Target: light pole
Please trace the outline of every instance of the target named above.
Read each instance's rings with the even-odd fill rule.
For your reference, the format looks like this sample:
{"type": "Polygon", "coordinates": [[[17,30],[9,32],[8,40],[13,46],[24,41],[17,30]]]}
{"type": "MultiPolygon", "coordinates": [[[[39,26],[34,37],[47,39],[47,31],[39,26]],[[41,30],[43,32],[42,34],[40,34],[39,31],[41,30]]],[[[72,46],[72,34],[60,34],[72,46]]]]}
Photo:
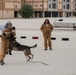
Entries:
{"type": "Polygon", "coordinates": [[[32,4],[33,10],[33,19],[35,17],[34,6],[34,0],[32,0],[32,4]]]}
{"type": "Polygon", "coordinates": [[[22,1],[25,2],[23,4],[25,5],[26,4],[26,0],[22,1]]]}
{"type": "Polygon", "coordinates": [[[4,5],[3,1],[5,0],[2,0],[2,19],[3,17],[3,3],[4,5]]]}
{"type": "Polygon", "coordinates": [[[13,2],[13,12],[14,16],[12,17],[15,17],[15,0],[13,2]]]}
{"type": "Polygon", "coordinates": [[[45,14],[44,9],[44,0],[42,0],[42,13],[43,19],[45,14]]]}

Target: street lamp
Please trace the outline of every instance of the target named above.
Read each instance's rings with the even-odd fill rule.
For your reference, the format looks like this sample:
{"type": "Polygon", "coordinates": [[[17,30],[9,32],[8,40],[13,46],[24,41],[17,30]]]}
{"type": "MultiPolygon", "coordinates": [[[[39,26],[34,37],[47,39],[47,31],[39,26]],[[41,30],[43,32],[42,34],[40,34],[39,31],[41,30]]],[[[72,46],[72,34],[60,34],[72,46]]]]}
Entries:
{"type": "Polygon", "coordinates": [[[44,0],[42,0],[42,11],[43,19],[45,14],[44,11],[44,0]]]}
{"type": "Polygon", "coordinates": [[[4,5],[3,1],[5,0],[2,0],[2,19],[3,17],[3,3],[4,5]]]}
{"type": "Polygon", "coordinates": [[[35,16],[35,14],[34,9],[35,11],[34,6],[34,0],[32,0],[32,4],[33,10],[33,19],[35,16]]]}

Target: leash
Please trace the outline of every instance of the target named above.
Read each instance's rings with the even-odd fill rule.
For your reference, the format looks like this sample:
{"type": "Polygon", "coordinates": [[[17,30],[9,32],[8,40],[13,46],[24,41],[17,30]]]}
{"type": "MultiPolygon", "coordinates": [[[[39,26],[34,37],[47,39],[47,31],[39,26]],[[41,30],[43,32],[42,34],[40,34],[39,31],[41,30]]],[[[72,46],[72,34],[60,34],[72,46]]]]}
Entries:
{"type": "Polygon", "coordinates": [[[50,64],[43,63],[45,62],[37,61],[29,61],[27,62],[36,63],[40,63],[47,66],[50,64]]]}

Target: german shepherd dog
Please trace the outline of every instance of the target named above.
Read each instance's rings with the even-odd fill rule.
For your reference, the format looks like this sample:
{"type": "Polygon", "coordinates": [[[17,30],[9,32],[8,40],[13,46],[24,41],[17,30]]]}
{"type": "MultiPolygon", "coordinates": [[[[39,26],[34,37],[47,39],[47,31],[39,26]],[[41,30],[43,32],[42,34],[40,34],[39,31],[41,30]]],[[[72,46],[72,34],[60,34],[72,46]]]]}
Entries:
{"type": "Polygon", "coordinates": [[[27,57],[27,61],[29,61],[31,59],[32,61],[33,57],[33,54],[31,52],[31,48],[33,48],[37,47],[37,44],[33,45],[35,46],[30,46],[22,45],[16,41],[16,38],[12,37],[12,38],[11,42],[12,40],[10,50],[13,51],[11,50],[19,51],[23,51],[25,56],[27,57]]]}

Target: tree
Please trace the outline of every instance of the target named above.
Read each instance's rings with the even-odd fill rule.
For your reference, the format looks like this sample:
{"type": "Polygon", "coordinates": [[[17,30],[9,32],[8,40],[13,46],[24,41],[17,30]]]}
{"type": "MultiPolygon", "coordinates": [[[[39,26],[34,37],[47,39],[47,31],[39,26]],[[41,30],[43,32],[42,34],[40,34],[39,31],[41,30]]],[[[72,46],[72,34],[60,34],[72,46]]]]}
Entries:
{"type": "Polygon", "coordinates": [[[27,4],[28,5],[23,5],[20,10],[19,12],[23,19],[24,18],[28,18],[33,17],[33,10],[32,6],[27,4]]]}

